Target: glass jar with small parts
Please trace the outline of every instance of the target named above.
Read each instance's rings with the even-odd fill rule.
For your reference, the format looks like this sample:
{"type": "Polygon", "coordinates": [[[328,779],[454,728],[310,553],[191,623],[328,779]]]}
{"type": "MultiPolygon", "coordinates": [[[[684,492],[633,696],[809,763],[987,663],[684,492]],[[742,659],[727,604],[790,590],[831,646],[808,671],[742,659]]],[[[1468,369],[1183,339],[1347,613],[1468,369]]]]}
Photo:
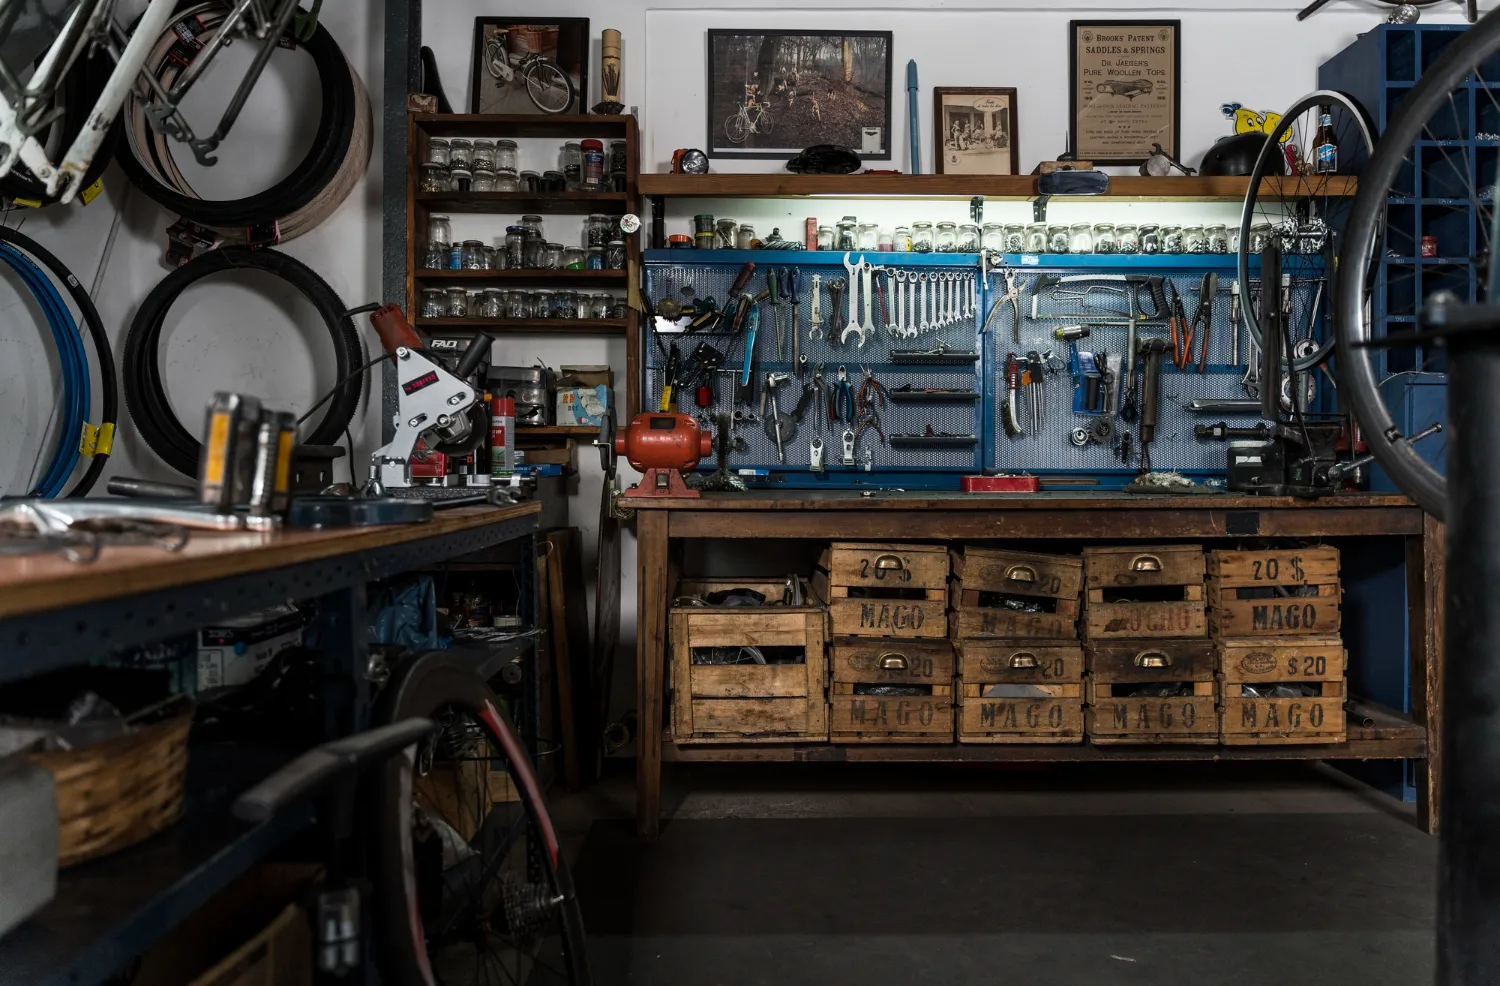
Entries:
{"type": "Polygon", "coordinates": [[[754,227],[748,224],[741,224],[736,231],[735,249],[746,250],[753,249],[756,237],[754,227]]]}
{"type": "Polygon", "coordinates": [[[1003,252],[1019,254],[1025,250],[1026,236],[1026,227],[1021,224],[1006,224],[1004,229],[1003,252]]]}
{"type": "Polygon", "coordinates": [[[1005,226],[997,223],[987,223],[981,229],[981,248],[993,252],[1005,252],[1005,226]]]}
{"type": "Polygon", "coordinates": [[[544,319],[552,318],[552,291],[547,289],[538,289],[532,293],[530,305],[532,313],[531,318],[544,319]]]}
{"type": "Polygon", "coordinates": [[[433,243],[445,246],[451,242],[453,237],[450,217],[445,214],[431,213],[428,218],[428,239],[433,243]]]}
{"type": "Polygon", "coordinates": [[[610,294],[598,293],[593,295],[589,302],[588,317],[595,319],[605,319],[610,317],[612,301],[610,294]]]}
{"type": "Polygon", "coordinates": [[[472,168],[473,152],[473,141],[466,138],[451,138],[449,142],[450,148],[450,157],[449,161],[450,167],[455,167],[468,169],[472,168]]]}
{"type": "Polygon", "coordinates": [[[863,251],[876,251],[878,247],[879,228],[877,224],[871,223],[858,224],[856,249],[863,251]]]}
{"type": "Polygon", "coordinates": [[[956,246],[957,252],[976,253],[980,250],[980,230],[977,225],[969,223],[959,225],[957,232],[956,246]]]}
{"type": "Polygon", "coordinates": [[[470,192],[472,183],[472,172],[467,168],[455,166],[449,169],[449,190],[457,192],[470,192]]]}
{"type": "Polygon", "coordinates": [[[485,245],[484,249],[486,260],[486,269],[497,270],[504,269],[504,256],[501,250],[493,246],[485,245]]]}
{"type": "Polygon", "coordinates": [[[1206,252],[1216,254],[1227,254],[1229,250],[1229,235],[1226,225],[1213,225],[1205,228],[1206,252]]]}
{"type": "Polygon", "coordinates": [[[1117,252],[1123,254],[1136,254],[1140,252],[1139,226],[1132,224],[1121,224],[1116,229],[1117,252]]]}
{"type": "Polygon", "coordinates": [[[477,169],[473,172],[471,181],[470,190],[474,192],[492,192],[496,190],[496,176],[493,171],[477,169]]]}
{"type": "Polygon", "coordinates": [[[439,165],[446,169],[451,164],[449,139],[433,137],[428,139],[427,150],[424,164],[439,165]]]}
{"type": "Polygon", "coordinates": [[[420,191],[435,193],[450,191],[450,175],[448,166],[430,163],[422,165],[420,170],[419,185],[420,191]]]}
{"type": "Polygon", "coordinates": [[[498,173],[504,173],[515,179],[518,172],[518,146],[516,141],[509,139],[500,139],[495,142],[494,170],[498,173]]]}
{"type": "Polygon", "coordinates": [[[523,243],[523,258],[522,267],[531,269],[535,269],[543,267],[545,241],[537,231],[528,229],[524,234],[523,243]]]}
{"type": "Polygon", "coordinates": [[[586,265],[586,253],[584,249],[580,247],[569,247],[564,249],[563,262],[565,269],[584,269],[586,265]]]}
{"type": "Polygon", "coordinates": [[[626,261],[626,246],[623,240],[611,240],[605,248],[605,268],[612,270],[624,270],[626,261]]]}
{"type": "Polygon", "coordinates": [[[1162,250],[1160,227],[1154,224],[1142,224],[1139,228],[1139,235],[1140,253],[1146,255],[1160,254],[1162,250]]]}
{"type": "Polygon", "coordinates": [[[467,318],[469,313],[467,292],[461,287],[446,288],[446,297],[445,316],[452,318],[467,318]]]}
{"type": "MultiPolygon", "coordinates": [[[[716,249],[734,249],[738,224],[735,220],[727,218],[721,218],[716,221],[715,230],[715,241],[716,249]]],[[[831,243],[831,229],[829,235],[831,243]]]]}
{"type": "Polygon", "coordinates": [[[1093,227],[1093,249],[1096,254],[1114,254],[1118,252],[1118,244],[1115,224],[1110,223],[1096,223],[1093,227]]]}
{"type": "Polygon", "coordinates": [[[1093,252],[1093,237],[1092,232],[1093,228],[1091,224],[1086,222],[1072,224],[1069,231],[1068,252],[1075,254],[1087,254],[1093,252]]]}
{"type": "Polygon", "coordinates": [[[562,168],[565,180],[565,190],[572,192],[580,191],[582,179],[582,149],[579,141],[569,141],[564,144],[561,154],[562,168]]]}
{"type": "Polygon", "coordinates": [[[911,252],[913,248],[911,228],[904,226],[897,226],[893,232],[891,249],[896,252],[911,252]]]}
{"type": "Polygon", "coordinates": [[[599,270],[605,269],[605,248],[602,246],[591,246],[587,248],[586,263],[586,269],[599,270]]]}
{"type": "Polygon", "coordinates": [[[1047,226],[1047,253],[1065,254],[1069,252],[1070,239],[1068,226],[1059,224],[1047,226]]]}
{"type": "Polygon", "coordinates": [[[934,242],[934,252],[955,252],[957,248],[957,228],[955,223],[949,222],[940,222],[935,225],[934,242]]]}
{"type": "Polygon", "coordinates": [[[609,240],[610,224],[609,217],[601,214],[590,214],[584,224],[583,246],[602,246],[609,240]]]}
{"type": "Polygon", "coordinates": [[[482,170],[495,171],[495,141],[490,139],[475,138],[472,145],[472,168],[475,172],[482,170]]]}
{"type": "Polygon", "coordinates": [[[555,242],[546,242],[543,249],[541,267],[554,270],[563,268],[563,245],[555,242]]]}
{"type": "Polygon", "coordinates": [[[613,140],[608,143],[606,166],[610,191],[619,192],[625,192],[628,180],[628,167],[629,159],[627,142],[623,140],[613,140]]]}
{"type": "Polygon", "coordinates": [[[1025,227],[1024,252],[1034,254],[1039,254],[1047,252],[1049,243],[1048,227],[1044,224],[1034,223],[1025,227]]]}
{"type": "Polygon", "coordinates": [[[857,244],[857,223],[854,216],[846,216],[836,223],[835,236],[835,250],[842,251],[850,251],[858,249],[857,244]]]}
{"type": "Polygon", "coordinates": [[[1255,256],[1264,252],[1270,242],[1272,231],[1270,224],[1256,224],[1251,227],[1249,235],[1248,252],[1255,256]]]}
{"type": "Polygon", "coordinates": [[[911,231],[913,252],[923,253],[934,252],[934,237],[933,224],[925,221],[912,223],[911,231]]]}
{"type": "Polygon", "coordinates": [[[543,231],[543,221],[541,215],[530,214],[520,216],[519,225],[523,228],[532,231],[538,235],[542,235],[543,231]]]}
{"type": "Polygon", "coordinates": [[[1204,226],[1188,226],[1182,230],[1182,252],[1192,254],[1200,254],[1207,252],[1207,241],[1204,226]]]}
{"type": "Polygon", "coordinates": [[[540,185],[540,175],[534,171],[523,171],[519,173],[518,191],[530,193],[535,193],[539,191],[540,185]]]}
{"type": "Polygon", "coordinates": [[[469,270],[483,270],[487,267],[483,242],[474,238],[463,241],[462,248],[462,269],[469,270]]]}
{"type": "Polygon", "coordinates": [[[560,319],[573,319],[577,317],[577,302],[576,293],[570,290],[557,290],[552,296],[550,308],[550,317],[560,319]]]}
{"type": "Polygon", "coordinates": [[[439,270],[447,268],[449,260],[450,246],[449,242],[435,241],[426,241],[423,246],[420,263],[421,269],[430,270],[439,270]]]}
{"type": "Polygon", "coordinates": [[[1161,227],[1161,253],[1166,254],[1180,254],[1184,252],[1183,232],[1182,227],[1174,225],[1161,227]]]}
{"type": "Polygon", "coordinates": [[[446,301],[442,289],[434,288],[426,288],[422,290],[421,303],[421,318],[443,318],[446,314],[446,301]]]}
{"type": "Polygon", "coordinates": [[[505,311],[508,318],[520,319],[529,318],[528,293],[520,290],[511,291],[506,299],[505,311]]]}
{"type": "Polygon", "coordinates": [[[525,266],[524,259],[523,245],[527,231],[522,225],[507,226],[504,240],[506,259],[505,264],[507,268],[521,268],[525,266]]]}
{"type": "Polygon", "coordinates": [[[476,317],[494,319],[502,318],[502,305],[498,289],[484,289],[481,293],[476,317]]]}

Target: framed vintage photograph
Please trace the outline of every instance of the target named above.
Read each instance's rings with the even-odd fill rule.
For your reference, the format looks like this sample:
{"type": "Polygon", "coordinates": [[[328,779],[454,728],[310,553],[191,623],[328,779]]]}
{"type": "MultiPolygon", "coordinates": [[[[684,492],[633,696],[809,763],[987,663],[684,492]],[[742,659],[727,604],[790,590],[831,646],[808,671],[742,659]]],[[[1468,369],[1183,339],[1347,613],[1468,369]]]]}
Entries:
{"type": "Polygon", "coordinates": [[[1019,173],[1019,159],[1015,88],[957,87],[934,87],[934,161],[936,174],[1011,175],[1019,173]]]}
{"type": "Polygon", "coordinates": [[[849,148],[865,159],[886,160],[892,157],[891,138],[892,32],[715,30],[708,31],[707,123],[709,156],[751,158],[790,158],[808,146],[827,143],[849,148]]]}
{"type": "Polygon", "coordinates": [[[588,18],[528,18],[478,17],[475,22],[470,107],[470,113],[499,114],[547,114],[582,113],[587,100],[587,71],[590,39],[588,18]]]}
{"type": "Polygon", "coordinates": [[[1138,20],[1134,21],[1071,21],[1069,26],[1070,148],[1074,157],[1108,165],[1139,164],[1153,153],[1153,144],[1158,144],[1174,158],[1180,153],[1180,20],[1138,20]]]}

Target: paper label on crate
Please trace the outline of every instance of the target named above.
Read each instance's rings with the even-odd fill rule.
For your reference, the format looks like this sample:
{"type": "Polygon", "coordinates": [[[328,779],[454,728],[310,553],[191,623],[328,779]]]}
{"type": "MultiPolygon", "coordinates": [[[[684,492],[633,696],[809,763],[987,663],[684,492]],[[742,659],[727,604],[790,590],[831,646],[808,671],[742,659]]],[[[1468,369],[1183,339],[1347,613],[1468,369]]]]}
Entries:
{"type": "Polygon", "coordinates": [[[1040,257],[1036,255],[1022,255],[1020,261],[1023,266],[1036,266],[1040,265],[1040,257]]]}

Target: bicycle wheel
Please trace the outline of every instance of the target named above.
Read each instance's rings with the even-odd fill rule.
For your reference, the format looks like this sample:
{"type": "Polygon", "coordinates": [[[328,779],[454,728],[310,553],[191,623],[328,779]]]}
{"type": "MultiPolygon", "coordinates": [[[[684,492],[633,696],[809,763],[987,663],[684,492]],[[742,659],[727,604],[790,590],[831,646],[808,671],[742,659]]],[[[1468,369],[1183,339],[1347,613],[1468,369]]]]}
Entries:
{"type": "MultiPolygon", "coordinates": [[[[1369,122],[1358,105],[1341,93],[1321,89],[1301,98],[1283,114],[1273,135],[1265,142],[1252,170],[1241,218],[1238,257],[1238,276],[1245,299],[1255,298],[1252,257],[1259,258],[1262,237],[1276,236],[1283,255],[1283,274],[1290,276],[1294,285],[1333,277],[1341,223],[1349,205],[1342,193],[1347,174],[1368,159],[1374,148],[1369,122]],[[1310,174],[1289,164],[1289,153],[1295,151],[1298,161],[1309,164],[1323,109],[1327,109],[1338,145],[1337,174],[1310,174]]],[[[1326,289],[1315,293],[1319,305],[1308,313],[1308,341],[1293,353],[1292,364],[1297,372],[1313,369],[1326,360],[1336,341],[1331,331],[1320,343],[1313,338],[1312,327],[1331,322],[1332,293],[1326,289]]],[[[1243,317],[1255,346],[1262,344],[1257,305],[1245,304],[1243,317]]]]}
{"type": "Polygon", "coordinates": [[[774,120],[768,108],[763,108],[759,116],[755,121],[754,132],[762,134],[771,134],[774,128],[774,120]]]}
{"type": "MultiPolygon", "coordinates": [[[[1494,279],[1494,159],[1459,139],[1500,118],[1500,16],[1490,13],[1457,37],[1424,71],[1387,126],[1372,157],[1361,172],[1339,257],[1340,269],[1365,270],[1389,248],[1410,257],[1418,254],[1420,245],[1385,235],[1385,219],[1398,185],[1406,185],[1408,175],[1420,170],[1429,189],[1441,182],[1445,207],[1464,218],[1464,238],[1457,256],[1433,258],[1421,266],[1424,288],[1436,280],[1440,288],[1453,289],[1461,301],[1480,302],[1499,298],[1494,279]],[[1470,241],[1467,214],[1476,219],[1470,241]]],[[[1402,433],[1379,391],[1379,383],[1387,373],[1404,368],[1423,369],[1437,365],[1414,345],[1399,346],[1401,328],[1412,329],[1423,298],[1412,291],[1412,301],[1399,310],[1377,311],[1358,285],[1341,281],[1336,285],[1335,326],[1339,342],[1340,396],[1353,411],[1374,456],[1397,486],[1437,519],[1445,516],[1446,483],[1442,473],[1415,448],[1415,439],[1402,433]],[[1378,337],[1399,345],[1359,346],[1378,337]]]]}
{"type": "Polygon", "coordinates": [[[726,119],[725,124],[726,135],[731,142],[742,143],[751,130],[745,113],[742,111],[726,119]]]}
{"type": "Polygon", "coordinates": [[[426,715],[440,727],[432,738],[392,762],[383,773],[380,790],[374,901],[382,924],[383,972],[391,986],[429,986],[486,983],[586,986],[590,981],[581,915],[570,877],[528,760],[497,697],[471,669],[440,651],[412,660],[382,697],[382,722],[426,715]]]}
{"type": "Polygon", "coordinates": [[[525,79],[529,99],[545,114],[558,114],[566,112],[571,106],[574,96],[574,87],[566,73],[559,67],[549,62],[535,62],[526,70],[525,79]]]}

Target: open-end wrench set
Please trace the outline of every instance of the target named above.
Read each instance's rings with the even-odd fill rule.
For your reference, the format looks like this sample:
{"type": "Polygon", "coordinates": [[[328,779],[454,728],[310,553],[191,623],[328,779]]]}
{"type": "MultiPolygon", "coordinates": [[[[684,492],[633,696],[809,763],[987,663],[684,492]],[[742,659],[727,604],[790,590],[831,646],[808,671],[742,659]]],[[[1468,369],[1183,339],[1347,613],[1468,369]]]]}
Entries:
{"type": "MultiPolygon", "coordinates": [[[[1141,469],[1143,442],[1149,466],[1201,475],[1223,474],[1225,449],[1211,432],[1255,427],[1259,361],[1243,320],[1245,306],[1260,303],[1260,284],[1238,285],[1231,257],[999,256],[801,251],[670,251],[646,252],[646,407],[691,413],[712,430],[721,415],[730,419],[730,462],[748,481],[793,486],[845,485],[956,488],[959,475],[1005,471],[1097,477],[1100,487],[1123,485],[1141,469]]],[[[1308,345],[1328,330],[1315,319],[1322,279],[1303,272],[1282,288],[1297,342],[1308,345]]],[[[1296,381],[1315,407],[1322,374],[1306,374],[1296,381]]]]}

